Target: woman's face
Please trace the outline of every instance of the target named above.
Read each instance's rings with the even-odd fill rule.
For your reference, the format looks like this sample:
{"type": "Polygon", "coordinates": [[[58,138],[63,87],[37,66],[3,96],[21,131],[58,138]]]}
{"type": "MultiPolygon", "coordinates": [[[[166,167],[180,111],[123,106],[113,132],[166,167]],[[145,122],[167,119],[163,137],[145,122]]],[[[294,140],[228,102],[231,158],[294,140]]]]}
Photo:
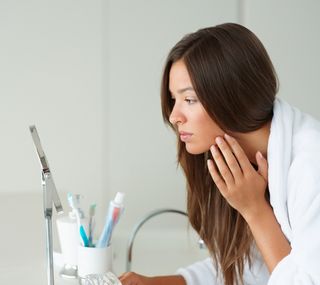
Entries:
{"type": "Polygon", "coordinates": [[[197,95],[194,90],[186,67],[182,59],[172,64],[172,66],[169,74],[169,89],[173,100],[175,101],[174,106],[169,118],[170,122],[177,127],[181,141],[185,142],[187,151],[191,154],[199,154],[208,151],[211,145],[215,143],[215,138],[218,136],[223,136],[224,132],[210,117],[205,110],[203,106],[198,99],[197,95]]]}

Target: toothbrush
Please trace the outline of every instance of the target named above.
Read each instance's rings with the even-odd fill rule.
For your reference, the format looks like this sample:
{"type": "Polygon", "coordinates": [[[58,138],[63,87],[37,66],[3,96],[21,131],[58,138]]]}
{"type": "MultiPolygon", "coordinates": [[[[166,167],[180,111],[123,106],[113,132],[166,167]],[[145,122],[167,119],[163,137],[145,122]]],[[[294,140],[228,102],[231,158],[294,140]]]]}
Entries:
{"type": "Polygon", "coordinates": [[[85,218],[85,215],[83,211],[80,206],[80,202],[81,196],[80,194],[75,194],[74,205],[77,209],[81,218],[85,218]]]}
{"type": "Polygon", "coordinates": [[[74,211],[76,216],[79,232],[80,236],[82,240],[82,245],[86,247],[90,246],[89,245],[89,241],[84,228],[82,224],[81,223],[80,216],[80,212],[79,208],[75,207],[75,204],[73,196],[71,193],[68,193],[67,198],[68,198],[68,202],[70,206],[74,211]]]}
{"type": "Polygon", "coordinates": [[[93,246],[93,233],[95,225],[94,219],[96,204],[92,204],[89,209],[89,246],[93,246]]]}

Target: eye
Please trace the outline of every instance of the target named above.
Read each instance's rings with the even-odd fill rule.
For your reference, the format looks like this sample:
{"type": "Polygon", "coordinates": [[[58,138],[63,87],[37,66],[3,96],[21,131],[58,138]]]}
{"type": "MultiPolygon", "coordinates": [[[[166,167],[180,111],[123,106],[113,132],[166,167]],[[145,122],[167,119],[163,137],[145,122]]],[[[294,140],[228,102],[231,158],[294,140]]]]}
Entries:
{"type": "Polygon", "coordinates": [[[187,102],[189,104],[193,104],[197,102],[197,99],[193,98],[185,98],[185,102],[187,102]]]}

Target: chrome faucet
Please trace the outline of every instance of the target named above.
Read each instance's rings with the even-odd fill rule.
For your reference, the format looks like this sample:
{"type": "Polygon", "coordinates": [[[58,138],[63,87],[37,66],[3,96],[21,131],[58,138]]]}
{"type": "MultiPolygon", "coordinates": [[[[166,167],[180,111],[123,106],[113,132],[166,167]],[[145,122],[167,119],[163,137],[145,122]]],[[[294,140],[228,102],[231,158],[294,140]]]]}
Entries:
{"type": "MultiPolygon", "coordinates": [[[[164,209],[160,209],[152,211],[142,218],[135,226],[129,238],[128,243],[127,250],[126,271],[131,271],[132,261],[132,251],[135,238],[140,228],[150,219],[155,216],[165,213],[173,213],[180,214],[184,216],[188,217],[187,213],[183,211],[175,209],[166,208],[164,209]]],[[[198,241],[200,249],[201,248],[205,248],[204,243],[202,239],[198,241]]]]}

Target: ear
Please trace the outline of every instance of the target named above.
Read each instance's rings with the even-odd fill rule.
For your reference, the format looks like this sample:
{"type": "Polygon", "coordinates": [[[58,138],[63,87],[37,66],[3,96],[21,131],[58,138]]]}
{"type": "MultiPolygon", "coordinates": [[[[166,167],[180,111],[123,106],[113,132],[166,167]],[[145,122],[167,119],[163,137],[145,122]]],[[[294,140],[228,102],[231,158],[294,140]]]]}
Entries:
{"type": "Polygon", "coordinates": [[[258,172],[267,182],[268,178],[268,163],[267,161],[261,153],[259,150],[256,154],[256,159],[258,167],[258,172]]]}

